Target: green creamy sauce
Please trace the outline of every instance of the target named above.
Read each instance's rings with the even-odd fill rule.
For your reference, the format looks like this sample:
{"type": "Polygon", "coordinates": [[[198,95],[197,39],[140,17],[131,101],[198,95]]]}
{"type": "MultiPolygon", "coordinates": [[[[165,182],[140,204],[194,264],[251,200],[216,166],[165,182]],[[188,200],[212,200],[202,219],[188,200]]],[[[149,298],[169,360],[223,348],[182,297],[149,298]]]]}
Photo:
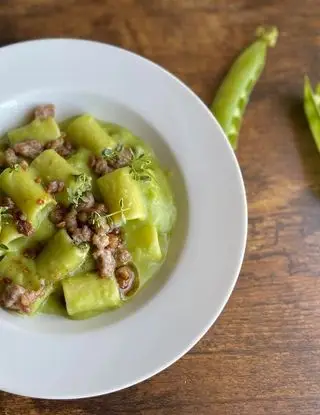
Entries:
{"type": "MultiPolygon", "coordinates": [[[[150,168],[152,172],[152,180],[148,182],[139,182],[143,194],[147,212],[146,220],[129,220],[124,226],[127,248],[131,252],[134,263],[139,273],[140,284],[138,290],[142,288],[159,269],[165,260],[168,249],[170,236],[176,217],[176,208],[172,192],[165,173],[160,167],[152,149],[139,138],[126,129],[116,124],[101,122],[99,123],[115,141],[142,151],[151,161],[150,168]],[[154,236],[154,229],[149,225],[154,225],[158,234],[154,236]]],[[[50,296],[41,309],[42,313],[61,315],[68,317],[65,307],[63,295],[60,286],[50,296]]],[[[94,175],[89,169],[87,163],[90,152],[85,149],[81,149],[67,161],[75,167],[91,175],[93,179],[93,192],[96,198],[100,198],[99,192],[94,175]]],[[[85,262],[77,272],[89,272],[95,269],[94,259],[89,255],[85,262]]],[[[73,315],[72,319],[85,319],[101,313],[96,311],[90,311],[73,315]]],[[[74,118],[63,122],[60,126],[61,130],[65,130],[74,118]]],[[[43,227],[42,233],[50,233],[50,227],[47,222],[43,227]]],[[[121,298],[121,303],[125,302],[121,298]]]]}

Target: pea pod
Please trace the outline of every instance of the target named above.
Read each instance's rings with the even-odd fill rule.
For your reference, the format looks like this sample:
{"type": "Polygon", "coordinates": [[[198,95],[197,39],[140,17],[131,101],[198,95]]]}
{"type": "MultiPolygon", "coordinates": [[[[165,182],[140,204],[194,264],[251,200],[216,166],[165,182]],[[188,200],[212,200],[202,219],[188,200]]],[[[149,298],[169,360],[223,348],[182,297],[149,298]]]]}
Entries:
{"type": "Polygon", "coordinates": [[[312,89],[310,81],[306,75],[304,83],[304,109],[308,122],[311,131],[318,149],[320,152],[320,84],[317,85],[315,93],[312,89]]]}
{"type": "Polygon", "coordinates": [[[211,107],[212,111],[228,138],[233,149],[237,149],[238,137],[244,111],[246,107],[251,93],[263,70],[265,65],[268,46],[273,48],[276,44],[278,36],[278,29],[275,27],[259,27],[256,32],[257,39],[247,48],[243,52],[236,60],[219,88],[211,107]]]}

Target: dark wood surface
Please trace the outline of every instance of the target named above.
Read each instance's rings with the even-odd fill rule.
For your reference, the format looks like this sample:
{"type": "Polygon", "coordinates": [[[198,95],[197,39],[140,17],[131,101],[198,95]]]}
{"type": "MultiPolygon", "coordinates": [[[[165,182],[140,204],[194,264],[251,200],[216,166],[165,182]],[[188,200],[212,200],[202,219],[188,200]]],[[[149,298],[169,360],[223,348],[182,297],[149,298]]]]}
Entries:
{"type": "Polygon", "coordinates": [[[76,401],[54,401],[36,400],[0,393],[0,415],[70,415],[145,414],[149,415],[224,414],[240,415],[281,414],[320,414],[320,160],[304,117],[301,99],[304,73],[309,73],[313,81],[320,80],[320,0],[26,0],[25,0],[0,0],[0,45],[41,37],[83,37],[111,43],[136,52],[160,64],[178,76],[209,104],[218,85],[236,55],[251,39],[256,26],[262,23],[277,24],[282,32],[277,48],[270,52],[267,68],[252,97],[241,132],[241,143],[237,154],[246,184],[249,206],[249,236],[246,257],[237,286],[227,306],[215,325],[189,353],[166,371],[139,385],[112,395],[76,401]]]}

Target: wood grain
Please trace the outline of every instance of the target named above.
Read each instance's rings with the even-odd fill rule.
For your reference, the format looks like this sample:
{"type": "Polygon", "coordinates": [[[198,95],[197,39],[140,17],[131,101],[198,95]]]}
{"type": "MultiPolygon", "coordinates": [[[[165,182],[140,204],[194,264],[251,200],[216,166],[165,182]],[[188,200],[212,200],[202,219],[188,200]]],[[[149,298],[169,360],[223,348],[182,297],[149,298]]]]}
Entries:
{"type": "Polygon", "coordinates": [[[249,236],[246,257],[237,286],[225,310],[212,329],[187,355],[167,370],[142,384],[109,396],[68,402],[36,400],[0,393],[0,414],[5,415],[70,415],[143,414],[150,415],[201,414],[205,415],[320,414],[320,159],[304,118],[301,101],[304,72],[309,73],[314,82],[320,79],[320,0],[139,0],[1,0],[0,5],[0,44],[4,45],[22,40],[43,37],[83,37],[111,43],[139,53],[162,65],[178,76],[209,104],[218,85],[235,56],[251,40],[255,27],[262,23],[271,23],[279,26],[282,34],[277,48],[270,53],[267,68],[252,97],[241,132],[241,143],[237,154],[246,184],[249,206],[249,236]]]}

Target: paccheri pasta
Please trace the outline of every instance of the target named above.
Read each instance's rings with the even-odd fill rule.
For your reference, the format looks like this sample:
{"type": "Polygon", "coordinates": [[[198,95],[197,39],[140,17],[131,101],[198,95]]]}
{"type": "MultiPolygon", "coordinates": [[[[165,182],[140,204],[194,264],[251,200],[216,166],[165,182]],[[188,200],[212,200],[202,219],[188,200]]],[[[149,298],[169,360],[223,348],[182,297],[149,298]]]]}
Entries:
{"type": "Polygon", "coordinates": [[[99,121],[87,113],[65,121],[59,125],[55,119],[55,110],[53,104],[36,107],[34,118],[29,124],[8,132],[2,142],[0,160],[2,170],[0,178],[0,305],[5,309],[27,315],[39,312],[60,314],[76,319],[83,319],[120,306],[137,292],[157,271],[166,257],[170,236],[176,217],[176,209],[172,192],[167,179],[153,152],[143,141],[121,126],[99,121]]]}

